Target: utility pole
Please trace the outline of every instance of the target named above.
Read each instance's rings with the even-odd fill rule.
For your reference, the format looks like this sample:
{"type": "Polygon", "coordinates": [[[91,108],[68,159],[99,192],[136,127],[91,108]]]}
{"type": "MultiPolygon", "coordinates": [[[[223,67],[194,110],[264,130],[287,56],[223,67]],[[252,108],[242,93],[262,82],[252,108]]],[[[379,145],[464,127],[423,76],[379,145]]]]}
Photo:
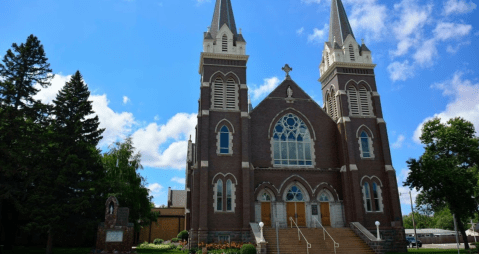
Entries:
{"type": "Polygon", "coordinates": [[[418,241],[417,237],[416,226],[414,218],[413,202],[412,199],[411,191],[409,191],[411,205],[412,217],[413,224],[414,230],[415,239],[416,243],[416,248],[418,251],[418,241]]]}
{"type": "Polygon", "coordinates": [[[477,224],[478,223],[473,223],[472,219],[471,218],[469,225],[470,223],[473,231],[474,238],[474,242],[477,242],[476,238],[475,227],[477,224]]]}

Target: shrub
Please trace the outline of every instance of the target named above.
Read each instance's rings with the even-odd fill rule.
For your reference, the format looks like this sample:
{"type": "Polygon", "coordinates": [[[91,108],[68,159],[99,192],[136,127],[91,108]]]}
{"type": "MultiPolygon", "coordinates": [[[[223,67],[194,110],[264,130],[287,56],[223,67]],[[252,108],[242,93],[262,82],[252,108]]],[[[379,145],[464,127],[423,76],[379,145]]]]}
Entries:
{"type": "Polygon", "coordinates": [[[172,237],[171,242],[178,242],[178,238],[173,238],[172,237]]]}
{"type": "Polygon", "coordinates": [[[161,239],[158,238],[156,239],[152,242],[156,245],[162,244],[164,241],[165,240],[161,239]]]}
{"type": "Polygon", "coordinates": [[[177,236],[178,239],[181,240],[186,240],[187,242],[189,234],[187,230],[184,230],[180,232],[177,236]]]}
{"type": "Polygon", "coordinates": [[[240,252],[241,250],[241,254],[256,254],[256,248],[251,244],[245,244],[241,247],[240,252]]]}

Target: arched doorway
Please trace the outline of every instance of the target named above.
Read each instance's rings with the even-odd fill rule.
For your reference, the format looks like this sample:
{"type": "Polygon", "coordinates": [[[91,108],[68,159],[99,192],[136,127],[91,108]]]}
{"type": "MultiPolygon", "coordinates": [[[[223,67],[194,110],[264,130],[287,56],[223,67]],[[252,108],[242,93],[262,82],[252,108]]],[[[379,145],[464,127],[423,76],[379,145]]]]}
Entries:
{"type": "Polygon", "coordinates": [[[290,218],[293,218],[297,225],[305,227],[306,225],[306,219],[305,198],[302,190],[295,184],[288,189],[286,196],[286,205],[287,221],[289,225],[290,218]]]}
{"type": "Polygon", "coordinates": [[[333,199],[331,194],[326,188],[319,193],[318,198],[320,203],[321,223],[324,226],[331,226],[330,204],[330,202],[334,200],[333,199]]]}
{"type": "Polygon", "coordinates": [[[271,194],[266,191],[264,191],[261,195],[260,199],[261,205],[261,220],[264,224],[264,226],[272,227],[271,226],[271,200],[272,202],[271,194]]]}

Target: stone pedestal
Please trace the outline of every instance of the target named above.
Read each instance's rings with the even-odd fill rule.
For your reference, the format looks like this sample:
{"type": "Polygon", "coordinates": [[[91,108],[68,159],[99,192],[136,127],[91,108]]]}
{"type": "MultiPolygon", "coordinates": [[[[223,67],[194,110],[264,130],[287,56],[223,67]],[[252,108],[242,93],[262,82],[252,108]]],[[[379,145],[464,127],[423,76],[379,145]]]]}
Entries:
{"type": "Polygon", "coordinates": [[[129,208],[119,207],[118,200],[114,197],[109,197],[105,205],[105,222],[100,224],[98,228],[96,248],[96,253],[115,253],[122,254],[131,253],[132,249],[134,233],[134,224],[128,222],[129,212],[129,208]]]}

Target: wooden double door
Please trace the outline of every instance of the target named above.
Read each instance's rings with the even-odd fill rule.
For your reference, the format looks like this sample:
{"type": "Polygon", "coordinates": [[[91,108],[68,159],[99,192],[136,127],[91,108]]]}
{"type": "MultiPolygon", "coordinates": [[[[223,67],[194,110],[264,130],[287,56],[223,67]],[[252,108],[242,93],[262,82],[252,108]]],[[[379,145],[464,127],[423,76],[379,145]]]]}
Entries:
{"type": "Polygon", "coordinates": [[[305,203],[303,202],[287,202],[287,221],[289,225],[290,223],[290,217],[293,218],[298,226],[300,226],[305,227],[306,225],[305,203]]]}
{"type": "Polygon", "coordinates": [[[324,226],[331,226],[330,211],[330,207],[329,202],[322,202],[320,203],[321,215],[321,224],[324,226]]]}
{"type": "Polygon", "coordinates": [[[264,224],[264,226],[272,227],[271,226],[271,202],[262,202],[261,205],[261,220],[264,224]]]}

